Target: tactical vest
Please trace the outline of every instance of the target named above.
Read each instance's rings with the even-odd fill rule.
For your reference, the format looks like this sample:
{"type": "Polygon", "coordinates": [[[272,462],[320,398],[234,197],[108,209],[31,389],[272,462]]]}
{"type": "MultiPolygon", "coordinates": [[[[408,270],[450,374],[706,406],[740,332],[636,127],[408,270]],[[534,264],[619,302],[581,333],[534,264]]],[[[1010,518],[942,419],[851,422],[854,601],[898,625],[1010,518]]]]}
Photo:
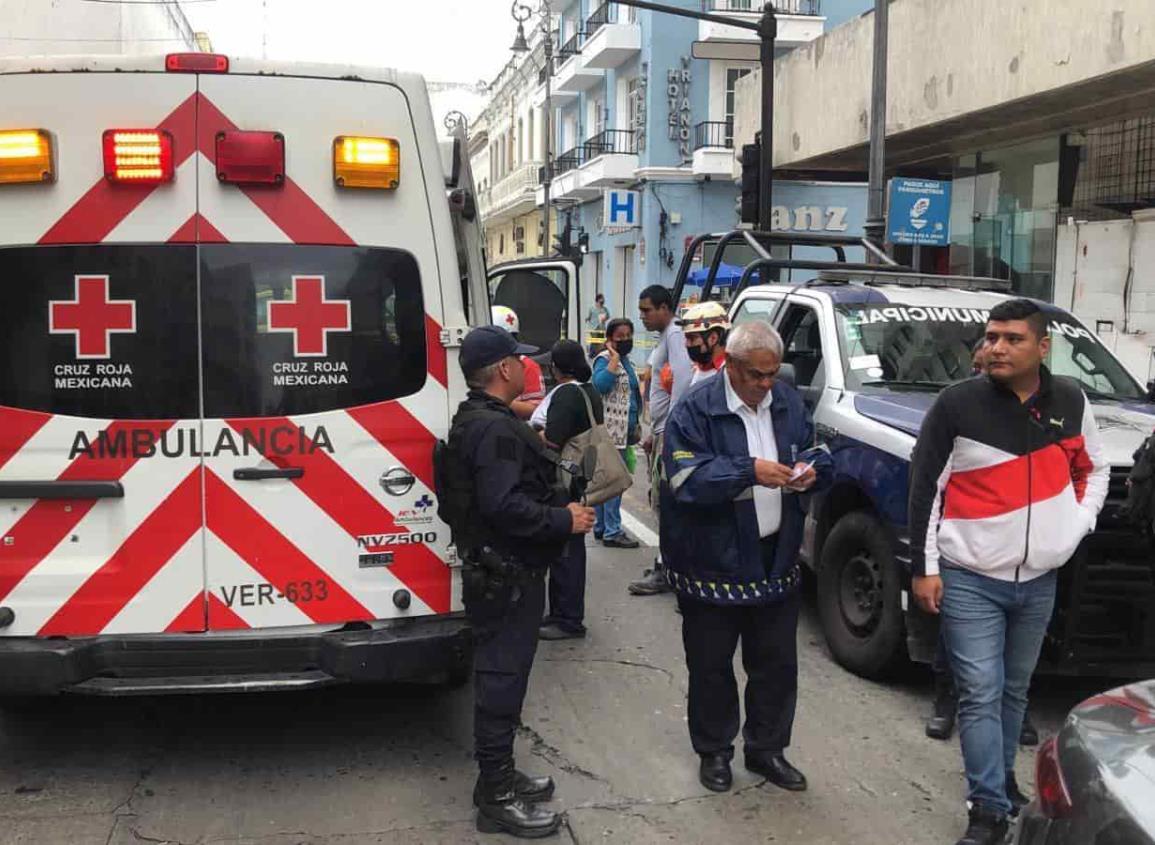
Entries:
{"type": "MultiPolygon", "coordinates": [[[[488,409],[472,409],[459,412],[455,417],[447,440],[438,440],[434,447],[433,456],[434,479],[438,500],[438,517],[450,527],[452,540],[459,553],[466,557],[492,543],[492,529],[480,516],[480,510],[477,504],[473,475],[463,453],[462,442],[467,423],[477,420],[507,420],[507,415],[488,409]]],[[[520,424],[511,427],[530,451],[555,467],[560,464],[560,457],[541,440],[528,425],[520,424]]]]}

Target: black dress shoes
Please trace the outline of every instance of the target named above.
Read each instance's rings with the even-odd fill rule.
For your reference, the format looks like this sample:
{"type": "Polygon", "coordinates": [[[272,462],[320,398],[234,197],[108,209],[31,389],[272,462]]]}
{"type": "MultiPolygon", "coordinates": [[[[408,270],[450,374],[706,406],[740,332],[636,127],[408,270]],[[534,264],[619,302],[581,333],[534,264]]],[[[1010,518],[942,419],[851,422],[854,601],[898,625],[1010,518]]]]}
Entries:
{"type": "Polygon", "coordinates": [[[730,790],[732,783],[732,773],[729,760],[725,755],[715,754],[706,754],[701,756],[700,769],[700,781],[706,788],[716,792],[724,792],[730,790]]]}
{"type": "MultiPolygon", "coordinates": [[[[535,803],[546,802],[552,799],[555,791],[555,784],[551,777],[547,776],[537,777],[530,776],[520,771],[515,770],[513,777],[513,789],[517,799],[529,803],[535,803]]],[[[480,779],[474,789],[473,798],[474,806],[478,806],[482,800],[484,787],[480,779]]]]}
{"type": "Polygon", "coordinates": [[[788,762],[782,754],[770,755],[751,753],[747,753],[745,759],[745,766],[747,770],[764,777],[771,783],[781,788],[793,791],[806,791],[807,783],[805,776],[788,762]]]}

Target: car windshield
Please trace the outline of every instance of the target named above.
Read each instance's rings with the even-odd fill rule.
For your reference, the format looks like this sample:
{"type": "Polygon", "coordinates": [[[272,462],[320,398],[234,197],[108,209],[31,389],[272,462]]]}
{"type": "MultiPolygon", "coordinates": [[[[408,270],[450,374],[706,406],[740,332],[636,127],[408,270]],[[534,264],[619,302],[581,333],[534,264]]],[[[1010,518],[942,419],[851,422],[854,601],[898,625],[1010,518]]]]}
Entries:
{"type": "MultiPolygon", "coordinates": [[[[987,310],[957,307],[946,308],[917,306],[896,303],[837,306],[836,311],[841,341],[845,350],[845,374],[847,386],[854,389],[877,387],[893,389],[936,390],[972,375],[972,349],[984,335],[988,314],[987,310]]],[[[1076,378],[1091,398],[1118,400],[1143,400],[1146,392],[1090,331],[1071,315],[1055,311],[1051,316],[1051,352],[1046,362],[1052,373],[1076,378]]]]}

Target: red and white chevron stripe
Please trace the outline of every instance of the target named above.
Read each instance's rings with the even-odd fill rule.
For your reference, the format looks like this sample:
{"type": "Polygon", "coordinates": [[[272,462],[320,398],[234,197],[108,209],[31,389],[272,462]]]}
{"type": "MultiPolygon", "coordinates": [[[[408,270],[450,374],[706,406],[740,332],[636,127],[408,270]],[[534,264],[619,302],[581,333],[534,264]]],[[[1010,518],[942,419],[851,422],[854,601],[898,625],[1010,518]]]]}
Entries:
{"type": "MultiPolygon", "coordinates": [[[[449,612],[461,606],[448,561],[448,530],[433,517],[420,531],[438,534],[436,543],[396,545],[391,567],[359,569],[357,537],[410,532],[396,512],[433,493],[432,444],[449,425],[448,364],[437,313],[426,314],[428,378],[420,392],[399,400],[290,419],[143,421],[87,419],[0,407],[0,480],[55,479],[119,480],[125,488],[124,499],[16,502],[0,513],[0,604],[16,609],[16,621],[3,636],[67,636],[342,625],[346,622],[449,612]],[[290,455],[264,454],[267,465],[303,467],[302,478],[265,484],[234,480],[233,470],[253,466],[259,458],[234,456],[68,457],[78,430],[92,441],[143,428],[159,438],[166,430],[197,428],[200,444],[212,444],[223,429],[269,430],[283,425],[310,430],[324,425],[334,450],[290,455]],[[377,481],[385,468],[406,467],[418,480],[406,497],[388,496],[377,481]],[[391,598],[398,588],[410,591],[413,601],[408,611],[399,611],[391,598]]],[[[103,243],[290,243],[316,245],[397,244],[377,208],[364,196],[336,197],[323,155],[318,165],[293,164],[293,135],[289,138],[290,173],[306,173],[301,182],[289,177],[277,190],[219,185],[214,175],[216,132],[237,127],[216,102],[244,108],[246,128],[277,128],[260,110],[286,98],[270,95],[269,86],[349,85],[337,82],[148,75],[138,84],[139,102],[116,119],[121,125],[162,127],[173,135],[176,179],[165,186],[113,185],[97,175],[86,189],[69,188],[70,203],[61,208],[61,193],[31,197],[30,215],[0,241],[48,246],[103,243]],[[140,121],[152,109],[160,119],[140,121]]],[[[61,149],[61,172],[89,172],[97,121],[91,112],[61,116],[58,126],[68,126],[61,149]]],[[[87,90],[106,93],[122,82],[63,75],[30,83],[45,93],[87,90]]],[[[440,306],[439,276],[430,252],[419,255],[426,303],[440,306]]],[[[317,137],[361,129],[330,122],[310,130],[317,137]]],[[[420,189],[393,199],[413,212],[424,200],[420,189]]],[[[416,150],[412,125],[407,122],[391,133],[416,150]]],[[[317,102],[309,107],[331,115],[349,104],[317,102]]]]}

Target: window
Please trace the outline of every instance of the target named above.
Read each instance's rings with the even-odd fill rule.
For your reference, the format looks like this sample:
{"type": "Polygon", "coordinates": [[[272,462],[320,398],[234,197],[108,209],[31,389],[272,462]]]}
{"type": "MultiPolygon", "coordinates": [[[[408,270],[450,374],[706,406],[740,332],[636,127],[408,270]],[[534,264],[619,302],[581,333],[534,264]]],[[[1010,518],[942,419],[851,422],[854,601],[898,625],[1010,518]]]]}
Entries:
{"type": "Polygon", "coordinates": [[[535,111],[531,108],[528,114],[527,152],[527,156],[530,161],[537,161],[537,141],[535,133],[535,111]]]}
{"type": "Polygon", "coordinates": [[[727,124],[726,143],[732,146],[733,142],[733,127],[736,108],[736,87],[738,80],[752,73],[752,68],[727,68],[726,73],[725,106],[723,121],[727,124]]]}
{"type": "Polygon", "coordinates": [[[204,364],[204,408],[208,418],[279,416],[322,412],[380,402],[416,393],[427,379],[425,315],[418,265],[412,255],[399,249],[224,244],[200,246],[204,364]]]}
{"type": "Polygon", "coordinates": [[[540,268],[536,269],[512,269],[490,279],[491,302],[495,305],[505,305],[518,314],[520,326],[519,336],[522,341],[546,351],[566,335],[568,300],[568,274],[561,268],[540,268]]]}
{"type": "Polygon", "coordinates": [[[747,298],[733,316],[732,321],[734,325],[755,320],[761,320],[772,324],[775,313],[780,307],[780,299],[747,298]]]}
{"type": "Polygon", "coordinates": [[[781,324],[784,347],[783,363],[793,366],[795,377],[795,384],[799,389],[810,388],[821,390],[825,384],[820,317],[818,311],[812,307],[792,304],[787,309],[781,324]]]}
{"type": "Polygon", "coordinates": [[[526,160],[525,147],[525,137],[523,120],[519,118],[517,125],[517,152],[518,164],[526,160]]]}
{"type": "Polygon", "coordinates": [[[10,248],[0,249],[0,275],[13,283],[0,285],[0,405],[27,410],[106,419],[191,419],[199,417],[197,374],[196,246],[155,246],[94,245],[90,246],[10,248]]]}

